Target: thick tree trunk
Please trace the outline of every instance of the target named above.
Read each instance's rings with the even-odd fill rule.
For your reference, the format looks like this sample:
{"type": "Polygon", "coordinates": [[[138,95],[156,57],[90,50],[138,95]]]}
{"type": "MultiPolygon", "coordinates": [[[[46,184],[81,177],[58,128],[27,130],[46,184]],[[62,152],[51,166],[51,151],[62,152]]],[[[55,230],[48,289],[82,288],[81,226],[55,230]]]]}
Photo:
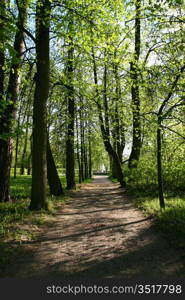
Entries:
{"type": "Polygon", "coordinates": [[[50,189],[50,191],[51,195],[58,196],[62,195],[64,194],[62,186],[57,170],[53,156],[50,145],[49,140],[48,138],[47,145],[47,177],[50,189]]]}
{"type": "Polygon", "coordinates": [[[6,202],[11,200],[10,195],[10,179],[11,161],[11,153],[12,151],[11,142],[9,139],[8,141],[1,139],[0,142],[0,171],[1,169],[0,176],[0,202],[6,202]]]}
{"type": "Polygon", "coordinates": [[[1,0],[0,7],[0,19],[1,35],[1,39],[0,56],[0,108],[1,114],[4,106],[4,88],[5,70],[4,68],[5,64],[5,51],[3,47],[2,48],[4,41],[5,43],[5,36],[3,30],[5,30],[5,26],[4,22],[1,18],[1,16],[3,17],[5,13],[6,10],[5,5],[5,0],[1,0]]]}
{"type": "Polygon", "coordinates": [[[158,181],[158,188],[159,200],[161,209],[164,209],[165,207],[164,197],[163,192],[163,185],[162,168],[161,149],[161,126],[160,115],[158,118],[157,139],[157,163],[158,181]]]}
{"type": "Polygon", "coordinates": [[[33,136],[32,159],[32,187],[30,209],[35,210],[47,209],[48,204],[46,195],[47,177],[47,162],[46,158],[47,146],[47,110],[46,106],[48,97],[49,89],[49,39],[50,17],[51,4],[50,0],[37,0],[36,19],[36,47],[37,67],[36,82],[34,98],[33,111],[33,136]]]}
{"type": "Polygon", "coordinates": [[[74,132],[75,110],[74,90],[73,81],[73,72],[74,72],[73,68],[74,50],[73,43],[73,39],[71,35],[70,34],[73,28],[73,19],[71,15],[70,15],[72,19],[70,22],[69,27],[69,41],[70,39],[69,45],[67,61],[67,83],[68,87],[67,92],[67,100],[68,106],[67,110],[68,114],[67,133],[66,142],[66,174],[67,188],[68,190],[73,189],[75,189],[76,185],[75,184],[75,164],[74,143],[74,132]]]}
{"type": "MultiPolygon", "coordinates": [[[[9,169],[8,167],[10,163],[9,161],[9,157],[7,157],[6,161],[4,158],[6,153],[9,153],[9,149],[5,147],[9,146],[6,141],[2,138],[4,133],[2,128],[3,122],[2,118],[1,117],[0,124],[0,202],[8,201],[10,200],[9,191],[9,169]]],[[[4,85],[5,73],[4,69],[5,61],[5,56],[4,49],[0,47],[0,105],[1,113],[2,113],[4,106],[4,85]]],[[[0,12],[2,16],[4,15],[5,11],[5,1],[3,0],[1,2],[1,8],[0,12]]],[[[3,27],[4,25],[0,18],[0,24],[2,27],[2,32],[3,34],[3,27]]],[[[3,43],[5,38],[2,34],[2,43],[3,43]]]]}
{"type": "MultiPolygon", "coordinates": [[[[9,187],[11,166],[12,156],[12,142],[10,137],[12,130],[12,120],[15,119],[15,113],[17,98],[19,90],[20,80],[19,75],[19,71],[21,64],[22,54],[24,46],[24,35],[22,30],[18,29],[15,36],[14,45],[14,49],[16,53],[16,62],[13,61],[11,66],[7,90],[6,102],[6,106],[3,110],[1,114],[0,125],[0,171],[1,169],[0,176],[0,201],[4,202],[10,200],[9,187]]],[[[25,0],[20,4],[19,11],[18,20],[18,24],[24,25],[27,15],[27,1],[25,0]]],[[[5,9],[5,2],[3,2],[4,6],[5,9]]],[[[0,58],[2,61],[3,56],[2,57],[0,58]]]]}
{"type": "Polygon", "coordinates": [[[131,61],[131,66],[130,70],[132,83],[131,89],[132,101],[133,125],[133,135],[132,148],[131,153],[129,158],[129,162],[128,166],[131,168],[133,167],[137,167],[137,164],[139,160],[141,147],[141,130],[140,109],[140,105],[139,84],[138,67],[140,52],[140,16],[141,4],[141,0],[136,0],[136,7],[135,28],[135,46],[134,59],[132,63],[131,61]]]}

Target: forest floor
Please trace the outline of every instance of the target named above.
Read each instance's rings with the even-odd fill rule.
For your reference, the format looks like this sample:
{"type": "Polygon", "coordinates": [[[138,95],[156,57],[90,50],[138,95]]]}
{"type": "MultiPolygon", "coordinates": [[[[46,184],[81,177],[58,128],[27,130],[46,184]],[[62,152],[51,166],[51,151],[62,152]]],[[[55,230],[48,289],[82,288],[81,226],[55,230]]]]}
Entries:
{"type": "Polygon", "coordinates": [[[146,277],[157,277],[161,278],[182,277],[185,273],[185,266],[181,259],[180,253],[174,249],[168,243],[156,230],[152,219],[145,217],[143,213],[135,207],[132,201],[118,185],[112,182],[105,176],[96,176],[92,183],[86,184],[82,184],[80,191],[74,191],[70,193],[71,197],[58,211],[54,216],[48,216],[48,222],[41,229],[34,240],[23,243],[22,249],[16,259],[6,269],[3,277],[20,278],[40,278],[45,277],[72,278],[89,277],[104,278],[119,277],[123,278],[146,277]]]}

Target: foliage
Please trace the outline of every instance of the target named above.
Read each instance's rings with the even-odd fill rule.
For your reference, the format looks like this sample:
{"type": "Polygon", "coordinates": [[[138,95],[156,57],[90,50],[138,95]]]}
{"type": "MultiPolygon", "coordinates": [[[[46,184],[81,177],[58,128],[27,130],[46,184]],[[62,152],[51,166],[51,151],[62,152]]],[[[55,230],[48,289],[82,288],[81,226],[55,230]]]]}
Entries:
{"type": "Polygon", "coordinates": [[[150,185],[144,186],[144,185],[139,188],[135,188],[129,187],[128,190],[129,195],[133,198],[135,203],[136,203],[137,207],[141,208],[146,214],[154,217],[154,222],[159,232],[166,238],[169,243],[183,251],[185,250],[185,243],[184,239],[185,229],[185,199],[184,194],[181,193],[177,194],[177,192],[174,194],[169,192],[169,193],[165,195],[166,207],[165,211],[161,211],[158,200],[156,192],[156,186],[148,186],[150,185]]]}
{"type": "MultiPolygon", "coordinates": [[[[52,152],[62,185],[66,188],[66,141],[69,135],[67,131],[69,119],[66,96],[72,87],[74,94],[74,126],[75,181],[79,181],[80,163],[92,168],[92,171],[100,171],[103,167],[113,175],[113,164],[104,146],[101,124],[108,132],[106,138],[116,152],[121,139],[124,150],[120,159],[128,191],[138,199],[137,205],[150,214],[155,215],[159,229],[172,240],[179,239],[179,246],[184,232],[184,200],[183,196],[185,179],[185,140],[184,63],[184,5],[182,0],[157,1],[153,0],[141,1],[140,17],[141,33],[139,58],[137,62],[136,81],[132,79],[131,64],[135,59],[135,37],[136,1],[106,0],[51,1],[50,52],[50,66],[49,95],[47,103],[47,129],[52,152]],[[137,86],[139,91],[142,145],[139,162],[131,169],[127,165],[133,140],[132,95],[131,88],[137,86]],[[159,128],[161,132],[162,151],[161,149],[163,183],[166,200],[166,211],[161,213],[157,199],[158,194],[157,177],[157,152],[156,133],[159,128]],[[70,77],[67,71],[69,60],[72,66],[70,77]],[[73,57],[69,58],[71,46],[74,50],[73,57]]],[[[37,82],[35,37],[37,32],[35,27],[36,1],[26,1],[29,6],[27,23],[21,27],[24,32],[24,50],[22,54],[22,61],[17,79],[18,85],[18,98],[14,108],[11,132],[0,132],[0,139],[11,138],[12,159],[11,180],[11,189],[12,203],[0,203],[0,232],[3,238],[11,238],[20,242],[22,238],[33,239],[31,225],[41,225],[44,221],[44,211],[39,214],[30,213],[27,208],[30,200],[32,177],[24,172],[31,174],[32,164],[32,139],[33,103],[35,84],[37,82]],[[21,228],[27,219],[30,228],[21,228]],[[21,227],[15,228],[19,222],[21,227]]],[[[6,6],[0,5],[0,69],[1,89],[0,117],[3,121],[5,108],[10,104],[7,98],[7,89],[13,64],[17,63],[17,56],[14,43],[16,33],[20,30],[18,17],[20,13],[15,1],[7,1],[6,6]]],[[[52,212],[59,204],[58,199],[50,197],[47,185],[47,195],[50,201],[49,205],[52,212]]],[[[2,245],[2,253],[11,252],[10,247],[6,250],[2,245]]],[[[88,174],[83,182],[90,182],[88,174]]],[[[110,177],[117,183],[117,179],[110,177]]]]}

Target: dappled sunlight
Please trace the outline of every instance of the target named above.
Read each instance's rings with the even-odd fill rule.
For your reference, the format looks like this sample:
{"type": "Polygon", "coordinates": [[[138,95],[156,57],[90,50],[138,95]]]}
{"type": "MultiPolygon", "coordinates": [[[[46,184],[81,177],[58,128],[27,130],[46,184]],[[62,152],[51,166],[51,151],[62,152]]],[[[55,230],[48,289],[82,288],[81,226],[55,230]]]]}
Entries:
{"type": "Polygon", "coordinates": [[[8,269],[10,275],[16,277],[46,277],[59,276],[60,278],[73,277],[121,277],[125,277],[129,278],[137,275],[148,276],[154,275],[163,277],[177,275],[185,268],[174,253],[174,249],[169,249],[165,241],[157,235],[151,221],[135,208],[122,189],[118,190],[116,185],[111,183],[106,177],[99,179],[99,177],[89,185],[87,190],[83,187],[81,191],[75,192],[71,192],[73,198],[68,202],[61,211],[57,212],[55,219],[51,220],[51,224],[42,231],[35,240],[23,242],[24,246],[25,256],[18,258],[17,265],[21,266],[20,271],[15,272],[15,265],[8,269]],[[104,187],[101,194],[97,186],[97,182],[104,187]],[[111,190],[110,194],[106,188],[106,184],[111,190]],[[29,252],[33,253],[30,260],[29,252]]]}

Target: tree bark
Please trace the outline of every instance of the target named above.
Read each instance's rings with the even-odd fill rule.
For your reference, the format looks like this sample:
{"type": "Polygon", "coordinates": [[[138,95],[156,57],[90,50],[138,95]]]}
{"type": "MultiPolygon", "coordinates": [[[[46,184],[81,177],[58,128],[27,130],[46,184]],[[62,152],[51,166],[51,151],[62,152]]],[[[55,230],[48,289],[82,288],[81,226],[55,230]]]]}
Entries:
{"type": "MultiPolygon", "coordinates": [[[[124,128],[125,128],[124,124],[122,120],[123,117],[120,118],[120,114],[118,106],[119,102],[121,98],[121,89],[120,80],[118,72],[118,63],[115,63],[114,66],[114,71],[116,86],[115,95],[116,93],[115,106],[115,124],[114,131],[116,143],[116,147],[115,148],[117,152],[117,153],[121,163],[122,162],[122,158],[123,152],[125,145],[125,132],[124,128]]],[[[115,58],[117,56],[115,51],[115,58]]]]}
{"type": "Polygon", "coordinates": [[[76,126],[77,140],[76,144],[77,154],[78,170],[78,171],[79,176],[78,174],[79,183],[83,182],[82,181],[82,177],[81,162],[80,152],[79,139],[79,132],[78,119],[76,115],[76,126]]]}
{"type": "Polygon", "coordinates": [[[132,104],[133,122],[133,135],[132,148],[131,153],[129,159],[129,165],[128,163],[129,168],[136,167],[139,160],[141,147],[141,130],[140,109],[140,105],[139,84],[138,67],[140,52],[140,16],[141,4],[141,0],[136,0],[136,4],[135,5],[136,9],[135,24],[135,47],[134,58],[131,64],[130,70],[131,76],[132,85],[131,86],[132,104]]]}
{"type": "Polygon", "coordinates": [[[88,160],[87,145],[85,140],[85,144],[84,147],[85,145],[84,150],[84,158],[85,172],[85,179],[88,179],[89,174],[88,167],[88,160]]]}
{"type": "Polygon", "coordinates": [[[62,195],[64,194],[62,186],[57,170],[53,156],[50,145],[49,138],[47,141],[47,177],[50,189],[50,191],[51,195],[58,196],[62,195]]]}
{"type": "Polygon", "coordinates": [[[79,113],[80,119],[80,141],[81,157],[81,169],[82,181],[86,180],[85,179],[85,170],[84,153],[84,129],[83,112],[83,102],[81,98],[81,109],[79,113]]]}
{"type": "Polygon", "coordinates": [[[91,141],[90,128],[90,124],[88,124],[88,154],[89,152],[88,161],[89,165],[88,169],[89,173],[88,177],[91,178],[92,178],[92,150],[91,141]]]}
{"type": "MultiPolygon", "coordinates": [[[[73,189],[75,189],[76,186],[75,181],[75,164],[74,143],[74,137],[75,105],[74,95],[73,76],[73,71],[74,73],[73,67],[74,51],[72,33],[71,34],[73,27],[73,19],[72,19],[69,24],[69,44],[67,62],[67,87],[67,101],[68,109],[67,107],[68,117],[67,127],[66,148],[66,174],[67,188],[68,190],[73,189]]],[[[72,18],[71,14],[70,17],[72,18]]]]}
{"type": "MultiPolygon", "coordinates": [[[[1,117],[0,124],[0,202],[9,201],[9,177],[6,171],[7,170],[7,166],[9,162],[4,160],[3,158],[7,149],[6,148],[7,143],[2,138],[3,133],[2,126],[2,119],[1,117]]],[[[0,105],[1,115],[4,109],[4,85],[5,73],[4,69],[5,61],[5,52],[3,48],[2,46],[0,49],[0,105]]],[[[5,13],[5,2],[6,1],[2,0],[0,6],[1,4],[1,9],[0,11],[2,17],[5,13]]],[[[2,22],[0,18],[0,24],[2,27],[2,32],[3,34],[4,25],[3,20],[2,22]]],[[[2,42],[3,44],[5,38],[2,34],[1,40],[2,38],[2,42]]]]}
{"type": "Polygon", "coordinates": [[[33,110],[33,130],[32,165],[32,183],[31,202],[29,208],[32,210],[36,210],[47,209],[48,205],[46,194],[47,178],[47,162],[46,158],[47,146],[47,108],[46,106],[48,97],[49,89],[49,34],[50,22],[51,2],[48,0],[37,0],[36,17],[36,55],[37,61],[36,65],[37,69],[36,78],[34,99],[33,110]]]}
{"type": "MultiPolygon", "coordinates": [[[[20,79],[19,72],[21,64],[23,48],[24,48],[24,34],[22,30],[18,29],[15,35],[14,44],[14,49],[16,53],[16,62],[13,58],[10,70],[9,80],[8,83],[6,101],[6,105],[1,114],[0,123],[0,171],[1,169],[0,178],[0,202],[10,201],[10,186],[9,188],[10,180],[10,176],[12,156],[12,143],[11,139],[12,127],[12,120],[15,119],[15,114],[17,98],[19,91],[20,79]]],[[[23,26],[26,21],[27,13],[27,0],[25,0],[20,4],[18,18],[18,24],[23,26]]],[[[5,10],[5,3],[3,0],[4,8],[5,10]]],[[[2,53],[1,55],[1,61],[3,58],[2,53]]],[[[1,83],[2,84],[3,77],[2,76],[1,83]]]]}
{"type": "Polygon", "coordinates": [[[158,181],[158,186],[159,200],[161,209],[164,209],[165,207],[164,197],[163,190],[163,185],[162,168],[161,149],[161,123],[160,116],[158,116],[158,120],[157,137],[157,163],[158,181]]]}

